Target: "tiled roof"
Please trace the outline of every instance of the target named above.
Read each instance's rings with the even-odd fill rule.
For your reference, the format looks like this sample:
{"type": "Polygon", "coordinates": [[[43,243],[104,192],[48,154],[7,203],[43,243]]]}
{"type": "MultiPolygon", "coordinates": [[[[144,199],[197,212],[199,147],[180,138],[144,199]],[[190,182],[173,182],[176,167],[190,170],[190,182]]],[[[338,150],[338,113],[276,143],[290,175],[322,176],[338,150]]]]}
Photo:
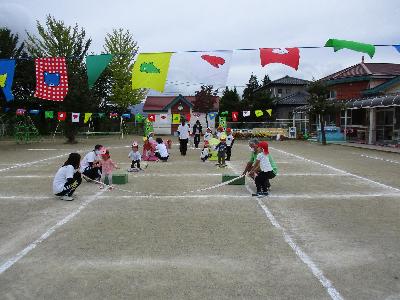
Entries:
{"type": "Polygon", "coordinates": [[[345,69],[344,69],[320,79],[324,81],[331,80],[335,80],[347,78],[351,77],[372,76],[396,76],[400,75],[400,64],[382,63],[359,63],[359,64],[351,66],[345,69]]]}
{"type": "Polygon", "coordinates": [[[303,105],[308,104],[307,98],[308,100],[309,95],[310,94],[305,91],[300,91],[296,93],[285,97],[283,98],[277,98],[275,104],[278,105],[303,105]]]}
{"type": "Polygon", "coordinates": [[[268,85],[280,85],[278,84],[287,85],[306,85],[310,83],[310,81],[292,77],[288,76],[286,76],[281,78],[270,82],[268,85]]]}
{"type": "MultiPolygon", "coordinates": [[[[167,111],[168,109],[168,105],[175,99],[180,96],[148,96],[144,104],[143,110],[146,111],[167,111]]],[[[184,98],[189,102],[193,104],[194,104],[196,100],[195,96],[181,96],[184,98]]],[[[217,112],[218,111],[219,107],[219,97],[215,97],[217,100],[215,104],[214,103],[214,108],[217,112]]]]}

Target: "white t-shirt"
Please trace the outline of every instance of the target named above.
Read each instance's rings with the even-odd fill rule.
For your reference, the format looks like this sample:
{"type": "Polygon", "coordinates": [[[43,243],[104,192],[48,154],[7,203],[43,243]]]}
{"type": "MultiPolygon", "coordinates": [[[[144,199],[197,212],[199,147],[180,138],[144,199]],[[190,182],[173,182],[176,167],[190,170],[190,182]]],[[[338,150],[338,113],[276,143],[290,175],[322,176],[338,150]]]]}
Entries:
{"type": "Polygon", "coordinates": [[[207,131],[204,135],[204,141],[209,141],[212,137],[212,133],[208,132],[207,131]]]}
{"type": "Polygon", "coordinates": [[[209,153],[209,149],[207,148],[203,148],[203,150],[201,152],[200,158],[203,158],[208,157],[209,153]]]}
{"type": "Polygon", "coordinates": [[[94,162],[97,158],[96,152],[92,151],[88,153],[87,153],[83,159],[82,160],[80,164],[80,171],[82,172],[90,165],[88,164],[94,162]]]}
{"type": "Polygon", "coordinates": [[[140,162],[141,158],[141,155],[139,151],[134,152],[132,149],[128,155],[129,158],[133,161],[137,161],[139,160],[140,162]]]}
{"type": "Polygon", "coordinates": [[[227,146],[231,146],[234,139],[232,134],[231,134],[227,136],[226,141],[227,146]]]}
{"type": "Polygon", "coordinates": [[[54,178],[53,183],[53,193],[56,194],[62,192],[64,188],[65,183],[66,183],[68,178],[73,178],[74,172],[75,171],[73,166],[72,165],[68,165],[60,168],[57,172],[54,178]]]}
{"type": "Polygon", "coordinates": [[[220,139],[220,138],[223,133],[224,132],[217,131],[216,134],[217,138],[220,139]]]}
{"type": "Polygon", "coordinates": [[[181,123],[178,127],[179,137],[179,139],[189,139],[189,127],[186,123],[183,127],[181,123]]]}
{"type": "Polygon", "coordinates": [[[159,153],[161,157],[168,157],[168,155],[169,155],[165,144],[163,143],[159,144],[157,144],[156,149],[155,151],[159,153]]]}
{"type": "Polygon", "coordinates": [[[271,171],[273,170],[268,158],[268,155],[267,155],[262,152],[258,154],[256,160],[260,161],[260,164],[259,164],[261,171],[266,172],[271,171]]]}

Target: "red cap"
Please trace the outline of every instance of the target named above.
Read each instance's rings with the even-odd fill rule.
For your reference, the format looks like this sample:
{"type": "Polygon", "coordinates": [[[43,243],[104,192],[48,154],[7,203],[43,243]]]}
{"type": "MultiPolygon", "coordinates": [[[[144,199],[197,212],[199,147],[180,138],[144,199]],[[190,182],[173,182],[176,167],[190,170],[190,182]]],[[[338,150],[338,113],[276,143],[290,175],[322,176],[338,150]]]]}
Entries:
{"type": "Polygon", "coordinates": [[[262,148],[264,153],[267,154],[269,154],[268,145],[268,143],[266,141],[262,141],[258,143],[257,147],[262,148]]]}
{"type": "Polygon", "coordinates": [[[231,128],[227,128],[226,131],[228,133],[229,133],[233,130],[231,128]]]}

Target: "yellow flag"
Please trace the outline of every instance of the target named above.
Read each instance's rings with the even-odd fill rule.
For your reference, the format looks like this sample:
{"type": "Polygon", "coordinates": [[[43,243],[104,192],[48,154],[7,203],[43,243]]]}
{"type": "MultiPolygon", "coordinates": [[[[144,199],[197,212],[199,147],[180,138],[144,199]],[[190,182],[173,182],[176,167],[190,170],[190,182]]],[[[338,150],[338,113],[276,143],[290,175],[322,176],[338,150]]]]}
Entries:
{"type": "Polygon", "coordinates": [[[87,123],[90,119],[92,115],[92,113],[85,113],[84,116],[84,123],[87,123]]]}
{"type": "Polygon", "coordinates": [[[180,114],[173,114],[173,118],[172,123],[175,124],[179,124],[180,122],[180,114]]]}
{"type": "Polygon", "coordinates": [[[269,110],[266,110],[270,117],[272,114],[272,109],[267,109],[269,110]]]}
{"type": "Polygon", "coordinates": [[[263,111],[261,110],[256,110],[255,113],[256,117],[260,117],[263,116],[263,111]]]}
{"type": "Polygon", "coordinates": [[[159,92],[163,92],[168,72],[170,60],[172,53],[141,53],[134,64],[132,74],[132,89],[148,88],[159,91],[159,92]]]}

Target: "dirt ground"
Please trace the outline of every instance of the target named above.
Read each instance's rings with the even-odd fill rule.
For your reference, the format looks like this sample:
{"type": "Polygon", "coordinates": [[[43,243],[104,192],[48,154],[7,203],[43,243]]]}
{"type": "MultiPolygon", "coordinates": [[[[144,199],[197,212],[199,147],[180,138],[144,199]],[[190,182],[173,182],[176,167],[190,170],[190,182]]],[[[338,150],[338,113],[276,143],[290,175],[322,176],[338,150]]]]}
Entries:
{"type": "Polygon", "coordinates": [[[232,159],[227,168],[221,170],[212,162],[200,162],[200,150],[189,149],[187,157],[180,157],[176,137],[168,163],[150,163],[144,172],[128,174],[129,182],[111,191],[100,190],[97,184],[85,182],[78,188],[74,202],[63,202],[52,195],[51,185],[54,174],[70,152],[78,151],[83,155],[99,143],[109,147],[112,159],[122,168],[116,172],[125,173],[130,164],[128,157],[129,145],[133,138],[95,137],[80,140],[78,145],[65,145],[61,139],[25,145],[16,145],[12,142],[0,142],[0,299],[260,299],[400,299],[400,154],[352,148],[338,145],[323,146],[299,141],[270,142],[270,148],[280,173],[272,182],[270,197],[260,199],[250,196],[255,187],[251,179],[246,178],[246,185],[227,185],[198,192],[192,191],[221,184],[222,174],[240,174],[251,154],[246,141],[235,141],[232,159]]]}

